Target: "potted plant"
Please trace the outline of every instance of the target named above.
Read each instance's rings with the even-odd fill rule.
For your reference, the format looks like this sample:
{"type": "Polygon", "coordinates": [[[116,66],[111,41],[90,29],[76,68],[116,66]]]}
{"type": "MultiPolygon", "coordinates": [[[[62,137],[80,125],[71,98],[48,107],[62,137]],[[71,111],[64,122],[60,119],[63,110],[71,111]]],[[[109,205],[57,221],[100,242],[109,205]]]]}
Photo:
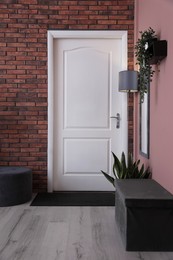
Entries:
{"type": "Polygon", "coordinates": [[[148,86],[152,79],[154,72],[150,63],[151,55],[152,55],[150,51],[149,52],[149,47],[150,47],[153,41],[157,40],[157,36],[154,31],[150,26],[149,29],[142,32],[143,31],[140,31],[140,35],[141,35],[140,39],[138,39],[135,46],[135,50],[136,64],[139,65],[138,83],[140,94],[140,98],[141,104],[144,100],[144,94],[147,93],[148,86]]]}
{"type": "Polygon", "coordinates": [[[143,163],[142,166],[138,166],[140,165],[140,160],[134,161],[131,153],[128,154],[128,161],[126,164],[126,160],[124,152],[122,152],[121,159],[120,161],[117,156],[112,152],[113,158],[114,158],[113,167],[113,173],[114,177],[110,176],[110,175],[103,171],[101,171],[108,181],[114,186],[115,186],[115,180],[118,179],[146,179],[151,177],[151,173],[149,167],[145,170],[144,165],[143,163]]]}

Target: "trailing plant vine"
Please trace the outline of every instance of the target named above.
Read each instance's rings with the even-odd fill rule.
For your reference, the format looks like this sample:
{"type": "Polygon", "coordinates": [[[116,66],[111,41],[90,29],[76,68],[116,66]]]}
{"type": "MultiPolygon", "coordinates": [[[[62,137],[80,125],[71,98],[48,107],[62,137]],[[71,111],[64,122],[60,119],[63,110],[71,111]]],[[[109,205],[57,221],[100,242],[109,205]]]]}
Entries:
{"type": "Polygon", "coordinates": [[[135,50],[136,64],[140,65],[139,66],[138,83],[140,94],[140,98],[141,104],[144,100],[144,96],[146,92],[147,93],[149,83],[151,82],[155,71],[152,68],[152,67],[149,62],[152,54],[151,54],[149,50],[148,50],[153,40],[154,40],[158,37],[157,36],[154,31],[150,26],[149,29],[142,32],[140,30],[141,38],[137,40],[135,47],[135,50]]]}

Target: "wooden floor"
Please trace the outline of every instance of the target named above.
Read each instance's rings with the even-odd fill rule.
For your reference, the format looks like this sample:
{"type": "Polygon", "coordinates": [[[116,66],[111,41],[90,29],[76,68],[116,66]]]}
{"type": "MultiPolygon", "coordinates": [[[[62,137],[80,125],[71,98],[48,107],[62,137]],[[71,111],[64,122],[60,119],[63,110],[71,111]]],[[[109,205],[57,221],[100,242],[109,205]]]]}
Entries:
{"type": "Polygon", "coordinates": [[[30,207],[28,204],[17,206],[0,208],[0,260],[74,260],[158,260],[173,260],[173,253],[161,252],[152,253],[148,252],[125,252],[115,224],[114,207],[30,207]]]}

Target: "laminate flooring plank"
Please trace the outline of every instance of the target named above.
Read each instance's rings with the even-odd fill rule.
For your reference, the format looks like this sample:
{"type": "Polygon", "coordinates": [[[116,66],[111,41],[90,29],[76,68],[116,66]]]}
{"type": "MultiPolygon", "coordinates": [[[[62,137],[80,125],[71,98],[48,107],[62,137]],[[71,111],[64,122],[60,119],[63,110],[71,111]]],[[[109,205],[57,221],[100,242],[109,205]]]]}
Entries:
{"type": "Polygon", "coordinates": [[[114,208],[106,207],[101,208],[97,207],[98,208],[91,208],[91,221],[92,219],[91,225],[93,240],[93,247],[94,249],[91,256],[91,259],[99,260],[100,259],[106,260],[113,259],[117,260],[121,259],[130,260],[134,260],[139,259],[137,253],[135,252],[125,252],[115,225],[115,217],[114,208]]]}
{"type": "Polygon", "coordinates": [[[19,206],[0,208],[0,260],[173,260],[173,252],[126,252],[123,245],[116,225],[114,207],[30,207],[29,204],[19,205],[19,206]]]}
{"type": "Polygon", "coordinates": [[[157,259],[162,260],[173,260],[173,252],[140,252],[138,253],[140,257],[139,259],[144,260],[142,259],[147,260],[159,260],[157,259]]]}
{"type": "Polygon", "coordinates": [[[32,246],[34,240],[34,248],[38,250],[39,243],[42,237],[42,230],[45,229],[45,225],[43,216],[41,217],[37,214],[33,214],[33,210],[32,210],[28,208],[27,209],[23,209],[23,212],[21,211],[17,218],[15,213],[12,218],[15,224],[11,225],[11,230],[8,234],[5,240],[5,245],[0,251],[0,259],[2,258],[3,260],[20,259],[26,260],[27,259],[32,259],[31,257],[33,249],[32,246]],[[27,254],[28,252],[28,257],[26,256],[27,254]]]}
{"type": "Polygon", "coordinates": [[[40,214],[39,210],[35,209],[35,211],[32,210],[30,217],[31,221],[28,224],[25,230],[25,231],[18,242],[24,245],[28,245],[21,258],[23,260],[35,260],[39,259],[41,260],[41,258],[39,258],[39,253],[42,247],[42,245],[46,232],[48,224],[48,213],[49,212],[45,211],[45,214],[40,214]]]}
{"type": "Polygon", "coordinates": [[[90,253],[92,250],[92,237],[91,222],[90,207],[71,207],[71,210],[69,216],[69,227],[68,238],[67,243],[66,260],[84,260],[91,259],[90,257],[90,253]]]}
{"type": "Polygon", "coordinates": [[[64,260],[67,248],[68,228],[68,224],[63,222],[50,222],[47,227],[47,228],[40,250],[38,254],[38,259],[44,260],[53,259],[64,260]]]}
{"type": "Polygon", "coordinates": [[[18,227],[21,220],[24,216],[26,212],[25,211],[24,209],[18,210],[16,209],[18,208],[11,208],[7,213],[7,217],[2,219],[3,224],[1,225],[0,232],[0,255],[3,260],[8,259],[8,256],[7,256],[11,251],[12,245],[13,245],[17,242],[12,237],[16,229],[17,231],[18,229],[18,227]]]}

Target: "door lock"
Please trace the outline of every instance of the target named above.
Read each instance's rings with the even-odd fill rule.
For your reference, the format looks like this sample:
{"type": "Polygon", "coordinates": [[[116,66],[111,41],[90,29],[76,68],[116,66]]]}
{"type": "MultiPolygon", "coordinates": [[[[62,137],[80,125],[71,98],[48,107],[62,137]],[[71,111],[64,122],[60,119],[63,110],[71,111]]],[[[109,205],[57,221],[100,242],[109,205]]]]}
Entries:
{"type": "Polygon", "coordinates": [[[120,114],[118,112],[116,116],[111,116],[110,118],[118,119],[117,120],[116,128],[120,128],[120,114]]]}

